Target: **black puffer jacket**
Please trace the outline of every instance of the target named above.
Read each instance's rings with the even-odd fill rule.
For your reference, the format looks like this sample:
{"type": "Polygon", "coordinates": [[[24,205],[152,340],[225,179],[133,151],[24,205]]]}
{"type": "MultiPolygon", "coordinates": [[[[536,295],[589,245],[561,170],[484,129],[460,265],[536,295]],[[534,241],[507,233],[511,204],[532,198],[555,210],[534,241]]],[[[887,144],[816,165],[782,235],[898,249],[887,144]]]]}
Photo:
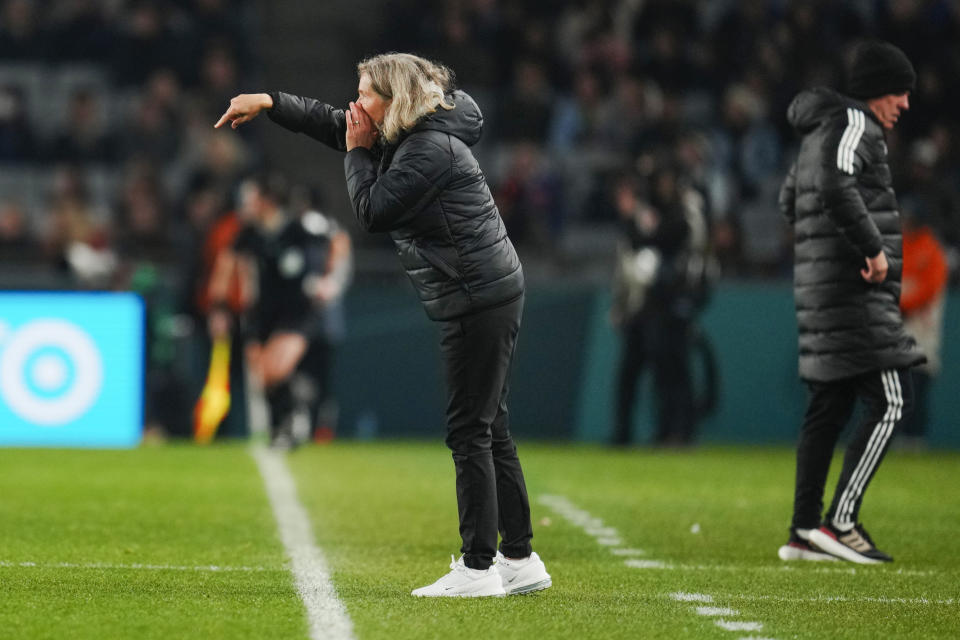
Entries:
{"type": "MultiPolygon", "coordinates": [[[[479,141],[483,119],[477,104],[464,92],[456,91],[446,97],[456,105],[453,110],[440,109],[424,118],[395,144],[371,150],[356,147],[344,157],[347,186],[358,221],[369,232],[389,232],[400,255],[401,262],[416,289],[430,319],[447,320],[519,299],[525,289],[521,264],[506,231],[483,174],[469,147],[479,141]]],[[[345,112],[318,101],[273,92],[274,107],[268,112],[271,119],[293,131],[303,132],[337,149],[345,150],[345,112]]]]}
{"type": "Polygon", "coordinates": [[[788,120],[803,137],[799,155],[780,192],[780,209],[794,227],[795,245],[794,292],[799,332],[799,373],[804,380],[831,381],[883,369],[908,367],[925,361],[912,339],[904,332],[899,306],[902,265],[902,237],[897,203],[886,158],[887,153],[882,127],[865,104],[823,87],[800,93],[788,108],[788,120]],[[865,257],[874,257],[883,249],[890,265],[886,281],[874,285],[863,280],[860,270],[866,266],[865,257]]]}

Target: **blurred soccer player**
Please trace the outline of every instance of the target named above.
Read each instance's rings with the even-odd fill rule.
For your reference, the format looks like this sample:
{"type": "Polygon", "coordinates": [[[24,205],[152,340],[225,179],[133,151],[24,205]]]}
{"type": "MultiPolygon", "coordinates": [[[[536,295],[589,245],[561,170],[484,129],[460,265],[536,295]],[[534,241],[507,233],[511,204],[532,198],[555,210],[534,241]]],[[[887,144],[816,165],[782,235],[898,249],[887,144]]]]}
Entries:
{"type": "MultiPolygon", "coordinates": [[[[339,296],[345,285],[347,273],[343,267],[340,234],[332,220],[314,211],[294,220],[283,209],[283,184],[278,177],[257,176],[244,181],[240,188],[240,212],[247,224],[238,234],[233,247],[218,258],[211,281],[211,299],[220,298],[215,292],[227,291],[230,274],[239,273],[243,300],[250,302],[242,323],[246,345],[246,358],[254,379],[263,388],[270,409],[271,443],[280,449],[295,445],[292,424],[295,400],[290,380],[312,341],[321,335],[325,328],[321,307],[339,296]]],[[[229,317],[223,309],[211,314],[210,329],[215,340],[230,330],[229,317]]]]}
{"type": "Polygon", "coordinates": [[[889,446],[893,433],[913,403],[910,367],[925,361],[912,338],[905,332],[899,306],[902,259],[900,218],[886,158],[885,130],[893,129],[901,113],[909,108],[909,96],[917,76],[904,53],[888,43],[864,43],[857,48],[849,75],[848,96],[823,87],[799,93],[788,110],[788,120],[803,137],[799,155],[781,190],[779,205],[794,229],[795,247],[794,293],[799,331],[799,374],[809,388],[809,402],[798,446],[795,497],[790,539],[778,552],[782,560],[839,558],[860,563],[890,562],[893,558],[878,549],[858,519],[863,496],[889,446]],[[864,407],[861,420],[850,440],[831,506],[821,521],[824,487],[834,447],[859,398],[864,407]]]}
{"type": "Polygon", "coordinates": [[[428,316],[440,323],[441,345],[448,396],[446,441],[454,456],[463,555],[437,583],[412,591],[415,596],[492,596],[546,589],[552,582],[537,554],[531,551],[532,526],[523,473],[508,426],[507,397],[508,375],[520,326],[524,297],[524,280],[521,265],[471,148],[479,139],[484,118],[470,95],[452,88],[452,73],[445,67],[409,54],[386,54],[359,63],[359,97],[345,111],[312,99],[282,93],[237,95],[216,126],[231,122],[234,128],[265,110],[271,119],[294,132],[302,132],[345,153],[346,183],[359,224],[369,232],[389,232],[428,316]],[[498,528],[503,540],[497,549],[498,528]]]}

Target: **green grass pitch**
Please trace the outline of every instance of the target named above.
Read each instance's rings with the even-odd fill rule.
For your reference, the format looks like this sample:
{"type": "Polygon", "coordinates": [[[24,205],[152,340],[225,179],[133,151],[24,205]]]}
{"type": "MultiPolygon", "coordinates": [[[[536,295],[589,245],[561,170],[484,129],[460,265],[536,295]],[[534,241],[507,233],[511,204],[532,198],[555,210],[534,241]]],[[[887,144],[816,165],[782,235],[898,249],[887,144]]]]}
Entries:
{"type": "MultiPolygon", "coordinates": [[[[358,639],[493,638],[535,640],[554,638],[960,638],[960,556],[956,536],[960,520],[960,454],[891,452],[870,489],[862,517],[879,545],[897,559],[892,565],[864,567],[843,563],[781,563],[775,553],[785,539],[791,501],[794,456],[790,449],[708,448],[686,452],[641,450],[615,451],[595,447],[520,443],[531,498],[536,548],[554,578],[553,589],[527,596],[478,600],[414,599],[408,592],[439,577],[458,548],[453,463],[441,443],[386,442],[336,444],[292,452],[286,460],[358,639]],[[579,510],[580,520],[560,512],[560,502],[579,510]],[[616,555],[613,549],[633,549],[636,555],[616,555]]],[[[0,638],[308,638],[306,618],[257,468],[245,445],[218,445],[207,448],[172,445],[125,451],[0,450],[0,638]]]]}

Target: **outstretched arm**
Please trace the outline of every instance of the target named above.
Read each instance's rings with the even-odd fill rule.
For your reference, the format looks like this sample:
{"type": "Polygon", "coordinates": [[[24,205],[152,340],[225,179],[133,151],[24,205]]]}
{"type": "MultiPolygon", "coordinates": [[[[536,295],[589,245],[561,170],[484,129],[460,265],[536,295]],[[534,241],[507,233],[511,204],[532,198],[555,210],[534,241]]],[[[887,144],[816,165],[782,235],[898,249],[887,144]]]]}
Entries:
{"type": "Polygon", "coordinates": [[[295,96],[281,92],[242,94],[233,98],[228,109],[216,124],[218,128],[229,121],[234,129],[265,111],[270,119],[291,131],[305,134],[335,149],[342,151],[346,151],[346,118],[343,110],[311,98],[295,96]]]}
{"type": "Polygon", "coordinates": [[[273,101],[270,95],[265,93],[257,94],[242,94],[232,98],[229,107],[213,127],[218,128],[229,122],[235,130],[239,125],[254,119],[262,110],[273,108],[273,101]]]}

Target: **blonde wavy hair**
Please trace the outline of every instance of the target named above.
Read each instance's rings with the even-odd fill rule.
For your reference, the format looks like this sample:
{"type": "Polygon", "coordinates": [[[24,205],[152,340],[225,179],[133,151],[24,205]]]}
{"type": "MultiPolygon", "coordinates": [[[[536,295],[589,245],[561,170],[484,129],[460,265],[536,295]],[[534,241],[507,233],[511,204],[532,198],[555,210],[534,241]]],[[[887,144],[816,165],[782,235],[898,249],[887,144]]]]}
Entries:
{"type": "Polygon", "coordinates": [[[384,98],[391,101],[385,110],[384,121],[380,128],[383,138],[390,143],[396,142],[402,131],[411,129],[423,116],[436,112],[437,108],[452,110],[455,105],[445,101],[445,93],[453,88],[453,72],[443,65],[411,54],[401,53],[386,53],[363,60],[357,66],[358,78],[366,73],[370,77],[372,89],[384,98]]]}

